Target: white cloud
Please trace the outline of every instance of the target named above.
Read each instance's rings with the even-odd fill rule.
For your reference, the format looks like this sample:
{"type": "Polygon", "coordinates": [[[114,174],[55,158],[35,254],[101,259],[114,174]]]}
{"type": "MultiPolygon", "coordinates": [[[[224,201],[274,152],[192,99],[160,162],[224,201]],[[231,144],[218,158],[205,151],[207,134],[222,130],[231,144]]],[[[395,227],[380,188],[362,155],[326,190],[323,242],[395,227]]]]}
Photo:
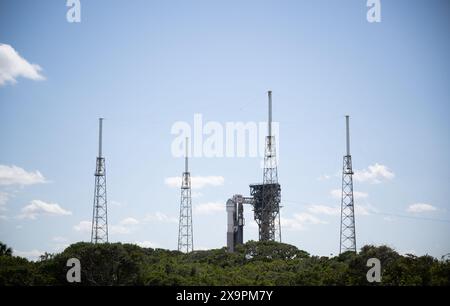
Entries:
{"type": "Polygon", "coordinates": [[[359,199],[364,199],[368,197],[368,193],[356,191],[353,192],[354,198],[354,199],[358,200],[359,199]]]}
{"type": "Polygon", "coordinates": [[[55,244],[53,248],[54,252],[63,252],[66,248],[70,246],[70,244],[68,243],[58,243],[56,244],[55,244]]]}
{"type": "MultiPolygon", "coordinates": [[[[7,211],[6,204],[8,202],[9,198],[10,197],[8,193],[0,191],[0,212],[4,212],[7,211]]],[[[0,220],[8,220],[9,218],[5,215],[0,215],[0,220]]]]}
{"type": "MultiPolygon", "coordinates": [[[[224,183],[224,177],[222,176],[195,176],[191,177],[191,188],[194,189],[201,189],[207,186],[222,186],[224,183]]],[[[181,177],[169,177],[165,179],[165,184],[171,187],[181,188],[181,177]]]]}
{"type": "Polygon", "coordinates": [[[411,250],[399,250],[398,253],[403,256],[409,255],[413,255],[417,256],[417,252],[413,249],[409,249],[411,250]]]}
{"type": "Polygon", "coordinates": [[[29,260],[33,261],[37,261],[41,255],[42,255],[46,252],[34,249],[34,250],[29,251],[25,251],[13,250],[13,255],[16,256],[27,258],[29,260]]]}
{"type": "Polygon", "coordinates": [[[203,196],[203,193],[194,191],[191,191],[191,197],[194,198],[198,198],[203,196]]]}
{"type": "Polygon", "coordinates": [[[65,250],[70,244],[70,242],[68,238],[61,236],[56,236],[52,238],[52,241],[56,243],[53,244],[53,251],[56,252],[61,252],[65,250]]]}
{"type": "Polygon", "coordinates": [[[194,213],[197,214],[209,214],[220,213],[225,212],[225,203],[219,202],[207,202],[209,203],[204,203],[196,205],[194,205],[194,213]]]}
{"type": "Polygon", "coordinates": [[[286,229],[295,231],[299,231],[304,230],[306,229],[305,225],[311,224],[313,225],[322,224],[326,224],[326,222],[321,220],[315,216],[311,214],[302,212],[303,213],[298,213],[293,215],[293,218],[289,218],[281,217],[281,224],[283,229],[286,229]]]}
{"type": "Polygon", "coordinates": [[[38,171],[32,172],[28,172],[22,168],[15,166],[0,165],[0,186],[17,185],[31,185],[41,183],[45,183],[46,181],[43,175],[38,171]]]}
{"type": "MultiPolygon", "coordinates": [[[[360,199],[364,199],[368,197],[368,193],[356,191],[353,191],[353,195],[355,200],[360,199]]],[[[341,199],[342,195],[342,191],[339,189],[333,189],[335,190],[331,190],[330,195],[331,193],[331,196],[337,199],[341,199]]]]}
{"type": "Polygon", "coordinates": [[[8,210],[6,208],[6,204],[9,199],[9,194],[5,192],[1,192],[0,190],[0,211],[4,211],[8,210]]]}
{"type": "Polygon", "coordinates": [[[43,215],[58,216],[67,215],[71,215],[72,212],[64,209],[55,203],[47,203],[43,201],[39,200],[32,200],[30,204],[21,209],[22,214],[18,216],[21,218],[36,219],[36,217],[43,215]]]}
{"type": "Polygon", "coordinates": [[[387,222],[395,222],[397,219],[394,217],[390,216],[387,216],[383,217],[383,220],[387,222]]]}
{"type": "Polygon", "coordinates": [[[146,214],[143,221],[147,222],[153,222],[172,223],[178,223],[178,219],[176,217],[172,217],[165,214],[161,212],[157,212],[155,213],[146,214]]]}
{"type": "Polygon", "coordinates": [[[366,215],[371,215],[371,212],[376,212],[376,211],[372,206],[368,205],[360,205],[356,203],[354,208],[355,210],[355,214],[358,215],[363,215],[368,216],[366,215]]]}
{"type": "Polygon", "coordinates": [[[341,190],[339,189],[334,189],[330,191],[331,196],[334,198],[340,199],[342,195],[341,190]]]}
{"type": "Polygon", "coordinates": [[[52,241],[61,243],[65,242],[68,242],[68,239],[65,237],[60,236],[56,236],[52,238],[52,241]]]}
{"type": "Polygon", "coordinates": [[[110,201],[109,199],[108,204],[113,205],[119,207],[123,206],[123,203],[117,201],[111,200],[110,201]]]}
{"type": "Polygon", "coordinates": [[[327,174],[323,174],[325,175],[322,175],[317,178],[317,180],[321,181],[325,181],[330,179],[331,177],[331,176],[327,174]]]}
{"type": "Polygon", "coordinates": [[[136,219],[131,217],[126,217],[128,218],[123,219],[116,225],[111,225],[110,228],[110,232],[114,234],[129,234],[136,229],[136,224],[137,226],[140,222],[136,219]]]}
{"type": "Polygon", "coordinates": [[[318,218],[310,214],[306,213],[296,213],[298,214],[294,214],[294,219],[299,221],[300,222],[310,224],[325,224],[326,222],[321,220],[318,218]]]}
{"type": "MultiPolygon", "coordinates": [[[[307,209],[309,213],[320,215],[325,215],[336,216],[340,215],[341,211],[341,210],[340,206],[315,205],[310,205],[307,209]]],[[[369,204],[361,205],[357,203],[355,203],[355,214],[360,215],[369,215],[372,213],[378,212],[376,208],[369,204]]]]}
{"type": "Polygon", "coordinates": [[[413,213],[420,213],[436,211],[438,209],[430,204],[422,203],[411,204],[407,209],[407,211],[413,213]]]}
{"type": "Polygon", "coordinates": [[[160,248],[160,245],[156,243],[148,241],[137,241],[133,243],[143,248],[160,248]]]}
{"type": "Polygon", "coordinates": [[[129,218],[126,218],[120,221],[120,225],[125,225],[123,226],[131,225],[135,225],[139,224],[139,221],[136,219],[131,217],[127,217],[129,218]]]}
{"type": "Polygon", "coordinates": [[[315,214],[334,215],[339,215],[340,213],[340,208],[336,206],[316,205],[311,205],[307,208],[309,212],[315,214]]]}
{"type": "Polygon", "coordinates": [[[354,177],[355,181],[364,182],[368,182],[373,184],[377,184],[387,180],[392,180],[395,176],[394,172],[392,172],[389,168],[384,165],[383,165],[376,163],[375,164],[368,167],[368,169],[358,170],[355,171],[354,177]]]}
{"type": "Polygon", "coordinates": [[[0,44],[0,86],[4,85],[8,82],[13,84],[17,82],[15,78],[22,77],[34,80],[44,80],[45,78],[41,73],[42,69],[39,65],[35,64],[30,64],[29,62],[19,55],[17,51],[11,46],[7,44],[0,44]]]}
{"type": "Polygon", "coordinates": [[[305,230],[305,225],[300,222],[299,221],[292,218],[289,218],[281,217],[281,222],[282,230],[286,230],[299,231],[305,230]]]}
{"type": "MultiPolygon", "coordinates": [[[[196,246],[195,249],[197,251],[205,251],[213,249],[211,248],[213,247],[200,246],[196,246]]],[[[216,248],[218,248],[217,246],[216,248]]]]}
{"type": "MultiPolygon", "coordinates": [[[[117,224],[113,225],[109,225],[109,232],[113,234],[129,234],[135,230],[137,225],[140,223],[137,219],[130,217],[128,217],[123,219],[117,224]]],[[[92,224],[91,221],[81,221],[81,222],[73,227],[74,230],[80,232],[86,233],[91,232],[92,228],[92,224]]]]}
{"type": "Polygon", "coordinates": [[[122,225],[118,224],[120,225],[111,225],[109,229],[110,233],[115,234],[130,234],[132,230],[132,229],[127,226],[122,225]]]}
{"type": "Polygon", "coordinates": [[[91,221],[80,221],[77,225],[73,226],[73,228],[75,231],[82,232],[90,232],[92,229],[92,225],[91,221]]]}

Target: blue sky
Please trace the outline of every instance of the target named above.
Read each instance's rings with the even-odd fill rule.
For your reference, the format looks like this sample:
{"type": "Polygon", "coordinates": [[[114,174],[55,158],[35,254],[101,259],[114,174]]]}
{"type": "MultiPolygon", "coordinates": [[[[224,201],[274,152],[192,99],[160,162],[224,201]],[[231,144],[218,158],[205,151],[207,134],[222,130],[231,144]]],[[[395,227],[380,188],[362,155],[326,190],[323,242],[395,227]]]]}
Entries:
{"type": "MultiPolygon", "coordinates": [[[[43,251],[57,252],[70,243],[90,240],[90,232],[85,230],[92,217],[92,209],[98,118],[104,116],[104,154],[106,158],[109,206],[110,240],[176,249],[180,188],[166,183],[183,172],[183,160],[173,156],[171,127],[175,122],[184,121],[193,124],[194,114],[201,114],[204,122],[262,122],[266,120],[266,91],[273,90],[274,120],[279,122],[279,179],[282,186],[283,240],[313,254],[324,255],[337,254],[339,246],[339,198],[334,195],[341,185],[340,171],[345,150],[345,114],[351,115],[351,149],[355,171],[357,244],[388,244],[403,253],[429,254],[439,257],[450,252],[450,190],[449,84],[450,78],[450,6],[448,1],[381,1],[381,23],[368,23],[366,1],[85,1],[81,0],[81,23],[67,23],[65,1],[46,1],[0,0],[0,7],[0,72],[14,78],[0,84],[0,240],[13,247],[16,253],[31,258],[43,251]],[[7,65],[12,53],[26,61],[18,72],[7,65]]],[[[194,247],[199,248],[217,248],[225,245],[226,229],[225,201],[235,193],[249,194],[248,184],[262,181],[261,157],[196,158],[190,161],[192,176],[204,178],[209,183],[194,190],[194,247]]],[[[258,234],[249,208],[247,210],[245,239],[256,239],[258,234]]]]}

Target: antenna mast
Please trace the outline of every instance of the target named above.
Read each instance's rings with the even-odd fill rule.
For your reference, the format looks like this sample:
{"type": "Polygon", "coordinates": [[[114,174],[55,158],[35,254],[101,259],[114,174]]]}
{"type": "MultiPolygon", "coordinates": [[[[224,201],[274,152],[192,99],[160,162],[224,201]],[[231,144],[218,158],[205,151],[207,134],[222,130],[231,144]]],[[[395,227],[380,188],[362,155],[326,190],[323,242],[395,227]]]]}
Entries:
{"type": "Polygon", "coordinates": [[[94,195],[93,212],[92,226],[91,235],[91,242],[95,244],[100,243],[108,242],[108,230],[107,207],[106,178],[106,174],[105,159],[102,155],[102,134],[103,118],[99,118],[99,137],[98,156],[96,160],[95,183],[94,195]]]}
{"type": "Polygon", "coordinates": [[[349,119],[348,114],[346,117],[346,154],[343,159],[342,189],[341,208],[340,244],[340,253],[347,252],[347,251],[356,252],[356,245],[355,222],[354,207],[353,184],[353,180],[352,159],[350,153],[350,142],[349,119]]]}
{"type": "Polygon", "coordinates": [[[187,137],[186,140],[185,170],[182,175],[181,193],[180,210],[179,224],[178,245],[178,251],[186,252],[187,253],[193,251],[193,235],[192,212],[191,182],[190,173],[188,167],[188,144],[189,140],[187,137]]]}

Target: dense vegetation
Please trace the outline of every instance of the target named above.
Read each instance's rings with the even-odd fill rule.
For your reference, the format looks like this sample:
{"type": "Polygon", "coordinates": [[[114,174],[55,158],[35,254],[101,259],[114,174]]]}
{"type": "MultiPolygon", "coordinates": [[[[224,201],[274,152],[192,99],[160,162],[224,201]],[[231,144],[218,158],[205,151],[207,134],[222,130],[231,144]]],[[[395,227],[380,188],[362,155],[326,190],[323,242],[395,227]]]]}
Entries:
{"type": "Polygon", "coordinates": [[[3,244],[0,245],[0,285],[68,285],[66,274],[69,269],[66,265],[68,258],[78,258],[81,263],[81,285],[380,285],[375,283],[367,283],[366,274],[369,269],[366,265],[368,258],[376,257],[381,261],[382,273],[382,285],[450,285],[450,260],[437,260],[430,256],[400,255],[389,247],[364,246],[358,254],[346,253],[331,258],[313,256],[291,245],[272,242],[257,242],[251,241],[237,248],[237,253],[228,253],[225,248],[205,251],[196,251],[189,254],[161,249],[142,248],[136,245],[116,243],[95,245],[81,242],[72,245],[59,254],[44,254],[38,262],[31,262],[23,258],[13,256],[12,251],[3,244]]]}

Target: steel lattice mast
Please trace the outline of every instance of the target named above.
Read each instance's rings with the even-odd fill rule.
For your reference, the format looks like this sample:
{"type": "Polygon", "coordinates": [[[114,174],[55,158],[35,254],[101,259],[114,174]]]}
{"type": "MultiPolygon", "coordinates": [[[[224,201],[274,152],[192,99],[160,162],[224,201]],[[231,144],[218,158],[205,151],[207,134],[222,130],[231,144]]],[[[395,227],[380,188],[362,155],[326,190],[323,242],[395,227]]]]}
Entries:
{"type": "Polygon", "coordinates": [[[278,176],[276,154],[276,147],[275,136],[272,135],[272,92],[268,90],[268,134],[266,138],[264,163],[263,178],[263,195],[264,207],[262,212],[262,216],[260,224],[259,239],[262,240],[277,240],[281,242],[280,204],[278,193],[278,189],[271,187],[278,186],[278,176]]]}
{"type": "Polygon", "coordinates": [[[356,252],[355,218],[354,211],[353,181],[352,161],[350,151],[349,116],[346,116],[346,154],[343,159],[342,189],[341,208],[340,244],[340,253],[348,251],[356,252]]]}
{"type": "Polygon", "coordinates": [[[101,243],[108,242],[108,229],[107,206],[106,179],[105,159],[102,155],[102,128],[103,118],[99,118],[99,149],[98,156],[96,160],[95,183],[92,224],[91,239],[91,243],[101,243]]]}
{"type": "Polygon", "coordinates": [[[185,170],[182,175],[181,193],[180,210],[179,224],[178,245],[178,251],[189,252],[193,251],[193,235],[192,212],[191,183],[190,173],[188,169],[188,138],[186,138],[186,147],[185,166],[185,170]]]}

